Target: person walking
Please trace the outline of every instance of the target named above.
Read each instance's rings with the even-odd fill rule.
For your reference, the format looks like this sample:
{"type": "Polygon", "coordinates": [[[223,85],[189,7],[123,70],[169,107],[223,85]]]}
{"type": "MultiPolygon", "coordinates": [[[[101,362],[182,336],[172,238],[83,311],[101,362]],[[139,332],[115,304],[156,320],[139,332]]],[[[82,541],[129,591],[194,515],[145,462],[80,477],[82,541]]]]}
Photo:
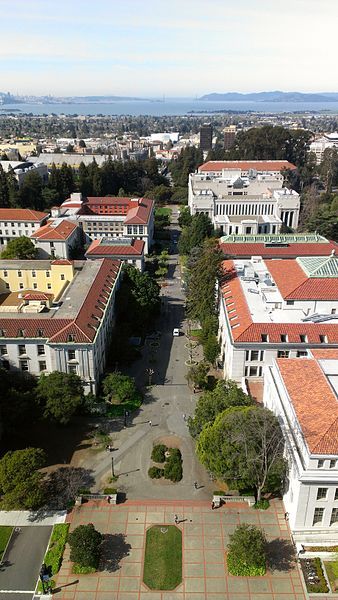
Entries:
{"type": "Polygon", "coordinates": [[[178,516],[179,515],[175,514],[174,519],[175,524],[178,524],[179,520],[178,521],[178,516]]]}
{"type": "Polygon", "coordinates": [[[194,481],[194,487],[197,491],[198,487],[197,481],[194,481]]]}
{"type": "Polygon", "coordinates": [[[152,422],[153,421],[149,420],[149,426],[152,427],[152,422]]]}

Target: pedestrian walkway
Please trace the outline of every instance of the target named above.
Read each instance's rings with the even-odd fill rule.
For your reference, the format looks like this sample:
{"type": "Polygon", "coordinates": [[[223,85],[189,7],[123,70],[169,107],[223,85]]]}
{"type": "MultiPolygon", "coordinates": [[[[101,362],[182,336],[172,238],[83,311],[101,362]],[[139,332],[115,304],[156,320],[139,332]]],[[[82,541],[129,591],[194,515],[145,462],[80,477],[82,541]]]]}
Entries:
{"type": "Polygon", "coordinates": [[[57,580],[58,590],[52,597],[60,600],[257,600],[306,600],[301,576],[294,558],[289,529],[284,517],[284,508],[281,502],[273,501],[269,510],[261,511],[250,508],[244,503],[227,505],[212,511],[210,502],[186,501],[141,501],[134,500],[121,505],[112,506],[104,502],[91,502],[73,510],[67,519],[70,523],[71,530],[81,524],[91,523],[106,536],[107,549],[113,550],[101,563],[99,571],[91,576],[72,575],[68,548],[57,580]],[[146,530],[153,525],[162,525],[174,524],[176,514],[183,535],[182,552],[183,582],[171,592],[149,591],[142,580],[146,530]],[[226,553],[229,536],[239,523],[252,523],[264,529],[268,542],[269,568],[265,577],[233,577],[227,572],[226,553]]]}
{"type": "Polygon", "coordinates": [[[7,526],[20,527],[27,526],[47,526],[65,522],[67,514],[67,510],[59,511],[47,511],[41,510],[36,512],[26,511],[0,511],[0,526],[7,526]]]}

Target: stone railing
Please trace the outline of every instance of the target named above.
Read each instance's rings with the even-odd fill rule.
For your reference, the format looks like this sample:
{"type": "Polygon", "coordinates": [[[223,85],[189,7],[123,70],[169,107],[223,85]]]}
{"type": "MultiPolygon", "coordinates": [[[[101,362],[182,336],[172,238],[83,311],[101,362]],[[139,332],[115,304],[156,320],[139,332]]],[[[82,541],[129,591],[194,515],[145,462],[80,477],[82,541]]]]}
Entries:
{"type": "Polygon", "coordinates": [[[81,505],[84,501],[89,500],[106,500],[108,503],[113,504],[117,504],[117,494],[99,494],[92,493],[94,494],[84,494],[80,496],[77,497],[75,501],[75,505],[77,506],[81,505]]]}
{"type": "Polygon", "coordinates": [[[255,500],[254,496],[240,496],[234,495],[228,494],[230,495],[214,495],[213,498],[213,503],[215,507],[222,505],[220,504],[232,503],[247,502],[250,507],[251,507],[255,504],[255,500]]]}

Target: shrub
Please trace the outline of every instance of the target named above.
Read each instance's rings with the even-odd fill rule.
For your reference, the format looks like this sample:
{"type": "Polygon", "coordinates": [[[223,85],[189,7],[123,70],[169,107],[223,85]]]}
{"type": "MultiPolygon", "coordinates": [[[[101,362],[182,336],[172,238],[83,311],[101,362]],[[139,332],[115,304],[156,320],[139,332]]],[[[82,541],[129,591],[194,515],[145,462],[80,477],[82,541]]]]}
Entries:
{"type": "Polygon", "coordinates": [[[169,451],[169,457],[168,457],[164,467],[164,477],[174,482],[177,482],[181,480],[183,475],[182,470],[182,459],[180,450],[176,448],[170,448],[169,451]]]}
{"type": "Polygon", "coordinates": [[[46,553],[44,560],[44,563],[51,568],[52,574],[55,575],[59,570],[61,566],[63,554],[65,546],[67,539],[69,524],[57,524],[54,526],[47,553],[46,553]]]}
{"type": "Polygon", "coordinates": [[[264,510],[268,509],[270,505],[269,501],[267,499],[264,499],[260,500],[254,504],[253,508],[257,509],[264,510]]]}
{"type": "Polygon", "coordinates": [[[154,466],[153,466],[149,468],[148,473],[149,477],[153,479],[160,479],[164,474],[164,469],[154,466]]]}
{"type": "Polygon", "coordinates": [[[244,523],[240,525],[235,529],[234,533],[230,535],[230,540],[228,547],[227,565],[230,574],[237,576],[260,576],[265,574],[266,570],[266,540],[263,532],[259,528],[244,523]]]}
{"type": "Polygon", "coordinates": [[[78,564],[74,564],[72,569],[72,573],[77,574],[90,574],[95,572],[96,571],[96,567],[85,567],[81,566],[78,564]]]}
{"type": "Polygon", "coordinates": [[[102,537],[101,533],[94,529],[94,525],[90,523],[91,524],[78,526],[68,537],[68,541],[71,549],[70,556],[70,560],[81,567],[90,567],[96,569],[98,565],[100,550],[100,545],[102,541],[102,537]]]}
{"type": "Polygon", "coordinates": [[[108,495],[112,495],[117,494],[117,489],[115,488],[110,487],[106,487],[105,489],[104,487],[103,493],[108,495]]]}
{"type": "Polygon", "coordinates": [[[151,458],[154,462],[161,463],[165,462],[166,456],[165,458],[165,453],[168,451],[167,446],[163,445],[164,444],[160,444],[154,446],[152,451],[151,458]]]}
{"type": "Polygon", "coordinates": [[[320,558],[316,557],[316,558],[311,559],[311,564],[314,568],[316,572],[319,582],[313,583],[309,580],[307,575],[307,571],[305,567],[305,562],[302,560],[300,561],[306,584],[307,590],[310,593],[325,593],[329,592],[329,590],[325,576],[323,571],[322,564],[320,558]]]}

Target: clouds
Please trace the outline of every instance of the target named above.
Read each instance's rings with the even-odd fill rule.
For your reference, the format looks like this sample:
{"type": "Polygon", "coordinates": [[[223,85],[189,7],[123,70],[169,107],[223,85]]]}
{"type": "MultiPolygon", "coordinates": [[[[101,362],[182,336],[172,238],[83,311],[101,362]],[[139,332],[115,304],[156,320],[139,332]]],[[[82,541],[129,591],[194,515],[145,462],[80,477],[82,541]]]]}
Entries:
{"type": "Polygon", "coordinates": [[[274,89],[314,91],[333,90],[332,74],[336,72],[335,26],[338,16],[338,6],[335,0],[272,0],[173,0],[169,3],[156,0],[100,0],[96,3],[89,0],[0,0],[2,21],[0,41],[0,89],[18,90],[23,93],[86,94],[108,93],[142,95],[192,95],[215,91],[253,91],[274,89]]]}

